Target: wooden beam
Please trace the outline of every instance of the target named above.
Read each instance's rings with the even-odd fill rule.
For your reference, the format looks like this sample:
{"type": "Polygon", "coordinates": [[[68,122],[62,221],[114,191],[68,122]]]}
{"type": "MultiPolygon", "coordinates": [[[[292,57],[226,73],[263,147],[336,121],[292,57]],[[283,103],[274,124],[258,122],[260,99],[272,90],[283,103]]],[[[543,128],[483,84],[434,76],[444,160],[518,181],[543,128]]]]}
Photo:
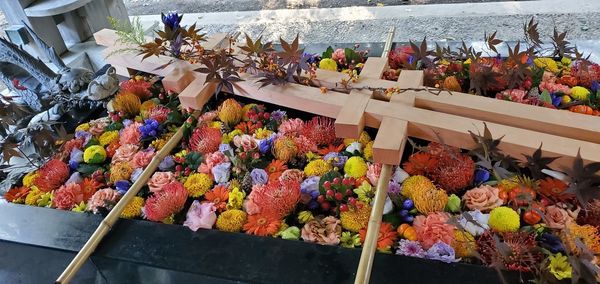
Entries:
{"type": "Polygon", "coordinates": [[[365,125],[364,111],[372,95],[372,91],[362,91],[354,90],[347,97],[343,106],[336,117],[335,124],[335,128],[336,136],[342,138],[349,138],[358,139],[365,125]]]}
{"type": "Polygon", "coordinates": [[[373,145],[373,156],[374,162],[389,165],[399,165],[403,154],[408,132],[408,122],[406,121],[388,117],[383,117],[373,145]]]}
{"type": "Polygon", "coordinates": [[[199,74],[194,77],[195,78],[178,96],[182,106],[199,110],[204,106],[209,99],[213,96],[216,89],[216,85],[210,83],[206,86],[206,75],[197,73],[195,74],[199,74]]]}
{"type": "Polygon", "coordinates": [[[387,58],[383,57],[369,57],[365,63],[362,69],[360,74],[360,78],[379,79],[383,76],[383,74],[387,68],[387,58]]]}

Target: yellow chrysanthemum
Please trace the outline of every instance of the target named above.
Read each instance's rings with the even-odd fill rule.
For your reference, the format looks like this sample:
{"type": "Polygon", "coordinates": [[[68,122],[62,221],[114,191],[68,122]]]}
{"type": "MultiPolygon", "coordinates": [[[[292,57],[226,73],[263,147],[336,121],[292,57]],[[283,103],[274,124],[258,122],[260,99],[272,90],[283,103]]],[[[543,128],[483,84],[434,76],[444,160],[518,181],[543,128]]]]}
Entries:
{"type": "Polygon", "coordinates": [[[30,172],[24,176],[22,181],[23,185],[23,186],[28,187],[32,187],[33,183],[33,182],[37,176],[38,175],[37,171],[33,171],[35,172],[30,172]]]}
{"type": "Polygon", "coordinates": [[[216,223],[216,228],[219,230],[229,232],[239,232],[242,230],[243,226],[246,221],[247,215],[244,211],[237,209],[231,209],[225,211],[218,216],[216,223]]]}
{"type": "Polygon", "coordinates": [[[576,87],[571,88],[571,95],[570,95],[573,99],[580,100],[586,100],[589,98],[590,92],[589,90],[584,87],[578,86],[574,86],[576,87]]]}
{"type": "Polygon", "coordinates": [[[357,139],[353,139],[347,138],[343,141],[345,145],[345,146],[349,146],[352,143],[357,141],[362,145],[366,145],[373,140],[371,138],[369,135],[366,131],[362,131],[360,135],[358,140],[357,139]]]}
{"type": "Polygon", "coordinates": [[[519,230],[520,226],[520,219],[519,215],[516,211],[509,207],[503,206],[495,208],[491,211],[488,223],[490,228],[498,232],[515,232],[519,230]]]}
{"type": "Polygon", "coordinates": [[[310,162],[305,166],[304,171],[304,172],[307,177],[310,176],[321,176],[326,173],[332,170],[332,165],[329,163],[321,159],[317,159],[310,162]]]}
{"type": "Polygon", "coordinates": [[[121,218],[125,218],[129,219],[134,218],[141,216],[142,210],[143,205],[144,207],[144,198],[137,196],[135,196],[125,207],[121,214],[121,218]]]}
{"type": "Polygon", "coordinates": [[[306,210],[304,211],[299,212],[298,217],[297,217],[300,224],[304,224],[314,219],[314,217],[311,211],[306,210]]]}
{"type": "Polygon", "coordinates": [[[367,143],[363,150],[363,155],[366,160],[372,160],[373,156],[373,147],[374,141],[371,141],[367,143]]]}
{"type": "Polygon", "coordinates": [[[119,131],[115,130],[113,131],[109,131],[102,133],[98,139],[100,145],[105,146],[110,144],[114,142],[119,140],[119,131]]]}
{"type": "Polygon", "coordinates": [[[37,206],[37,203],[38,201],[44,193],[44,192],[41,191],[36,188],[38,187],[33,187],[31,191],[28,194],[25,199],[25,204],[28,205],[33,206],[37,206]]]}
{"type": "Polygon", "coordinates": [[[98,164],[104,162],[106,158],[107,154],[103,146],[97,145],[93,145],[85,149],[83,157],[85,163],[96,164],[98,164]]]}
{"type": "Polygon", "coordinates": [[[365,176],[368,170],[368,167],[365,161],[362,157],[356,156],[350,157],[344,166],[344,170],[345,174],[351,177],[358,178],[365,176]]]}
{"type": "Polygon", "coordinates": [[[538,58],[534,59],[534,63],[537,67],[553,73],[558,73],[559,69],[556,62],[552,58],[548,58],[544,57],[546,58],[538,58]]]}
{"type": "Polygon", "coordinates": [[[221,143],[225,144],[229,144],[234,138],[235,136],[242,135],[243,133],[241,130],[237,129],[234,130],[224,135],[223,134],[221,141],[221,143]]]}
{"type": "Polygon", "coordinates": [[[321,69],[333,71],[337,71],[337,64],[333,59],[327,58],[323,58],[319,63],[319,68],[321,69]]]}
{"type": "Polygon", "coordinates": [[[114,183],[121,180],[129,180],[130,177],[133,172],[133,168],[130,166],[128,162],[119,162],[112,165],[111,164],[110,171],[110,180],[113,184],[114,183]]]}
{"type": "Polygon", "coordinates": [[[577,255],[581,254],[581,249],[577,245],[576,240],[579,239],[592,253],[596,254],[600,254],[600,233],[597,228],[591,225],[579,225],[574,222],[570,222],[566,227],[561,233],[560,236],[563,242],[568,249],[568,251],[572,252],[577,255]]]}
{"type": "Polygon", "coordinates": [[[84,123],[79,125],[78,125],[75,130],[76,132],[79,131],[87,131],[91,128],[90,127],[89,123],[84,123]]]}
{"type": "Polygon", "coordinates": [[[414,175],[416,176],[411,176],[404,180],[402,187],[402,195],[408,198],[413,198],[418,193],[429,190],[436,189],[435,185],[428,178],[424,176],[418,175],[414,175]]]}
{"type": "Polygon", "coordinates": [[[293,138],[285,136],[279,138],[274,142],[273,149],[273,154],[275,158],[284,162],[288,162],[290,160],[295,157],[298,151],[298,147],[295,142],[293,138]]]}
{"type": "Polygon", "coordinates": [[[206,192],[212,188],[213,184],[213,180],[210,175],[203,173],[194,173],[189,176],[185,182],[184,186],[188,192],[190,197],[198,197],[203,196],[206,192]]]}
{"type": "Polygon", "coordinates": [[[375,195],[375,189],[369,182],[365,181],[363,181],[360,186],[353,190],[354,193],[358,195],[358,200],[364,203],[369,204],[370,204],[375,195]]]}
{"type": "Polygon", "coordinates": [[[550,255],[548,259],[549,260],[548,267],[547,267],[550,272],[557,280],[568,279],[572,277],[572,266],[571,266],[567,256],[559,253],[555,255],[550,255]]]}
{"type": "MultiPolygon", "coordinates": [[[[317,160],[315,159],[321,159],[322,157],[322,156],[317,154],[313,152],[308,152],[305,154],[307,161],[317,160]]],[[[330,160],[329,162],[331,162],[330,160]]]]}
{"type": "Polygon", "coordinates": [[[427,214],[435,212],[439,212],[443,211],[448,201],[448,196],[446,192],[441,189],[437,189],[433,188],[428,190],[416,191],[413,195],[414,206],[420,213],[427,214]]]}
{"type": "Polygon", "coordinates": [[[246,196],[245,192],[241,190],[239,186],[234,186],[229,194],[229,200],[226,208],[229,210],[235,209],[239,209],[242,207],[244,199],[246,196]]]}
{"type": "Polygon", "coordinates": [[[168,133],[164,134],[162,137],[151,142],[150,144],[156,151],[160,151],[172,137],[175,134],[171,132],[168,133]]]}
{"type": "Polygon", "coordinates": [[[213,122],[209,122],[208,125],[211,128],[219,129],[220,131],[221,127],[222,129],[223,123],[219,121],[211,121],[213,122]]]}
{"type": "Polygon", "coordinates": [[[115,111],[122,112],[127,115],[133,116],[137,115],[140,111],[141,106],[141,102],[140,98],[136,95],[132,93],[128,92],[124,92],[115,96],[112,102],[112,106],[115,111]]]}
{"type": "Polygon", "coordinates": [[[226,124],[231,126],[236,124],[240,122],[242,118],[243,112],[241,105],[234,99],[231,98],[224,101],[219,107],[218,112],[218,116],[220,120],[226,124]]]}
{"type": "MultiPolygon", "coordinates": [[[[342,227],[346,230],[356,233],[362,229],[367,227],[370,215],[371,210],[371,206],[367,204],[362,203],[362,208],[355,207],[353,206],[349,206],[349,210],[344,212],[340,212],[340,219],[342,227]]],[[[361,204],[360,202],[356,204],[361,204]]]]}
{"type": "Polygon", "coordinates": [[[451,245],[455,249],[456,257],[460,257],[462,258],[467,257],[471,257],[475,255],[476,245],[474,237],[466,231],[456,230],[454,232],[454,238],[451,245]]]}
{"type": "Polygon", "coordinates": [[[264,139],[270,137],[273,133],[273,131],[269,130],[264,127],[262,128],[260,128],[255,131],[254,135],[256,139],[264,139]]]}

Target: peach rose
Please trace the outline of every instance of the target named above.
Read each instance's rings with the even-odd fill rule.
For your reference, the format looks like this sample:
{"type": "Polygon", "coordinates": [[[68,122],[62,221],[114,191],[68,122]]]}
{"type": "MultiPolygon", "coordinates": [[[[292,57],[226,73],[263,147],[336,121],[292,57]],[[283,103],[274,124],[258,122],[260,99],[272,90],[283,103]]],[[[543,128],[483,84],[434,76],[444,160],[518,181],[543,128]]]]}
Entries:
{"type": "Polygon", "coordinates": [[[257,148],[258,146],[257,142],[256,141],[252,136],[244,134],[244,135],[234,137],[233,141],[235,146],[238,147],[242,147],[245,151],[249,151],[257,148]]]}
{"type": "Polygon", "coordinates": [[[563,229],[566,224],[575,220],[576,219],[580,209],[574,211],[566,210],[561,207],[562,204],[552,205],[547,207],[544,215],[546,224],[548,228],[555,229],[563,229]]]}
{"type": "Polygon", "coordinates": [[[219,151],[211,153],[210,153],[205,156],[205,162],[200,165],[197,170],[201,173],[205,173],[211,175],[212,175],[211,171],[213,167],[219,164],[224,163],[229,161],[228,157],[226,155],[219,151]]]}
{"type": "Polygon", "coordinates": [[[147,151],[142,151],[138,152],[135,154],[130,162],[130,166],[134,169],[139,168],[143,168],[147,166],[155,155],[155,151],[153,150],[149,150],[147,151]]]}
{"type": "Polygon", "coordinates": [[[324,245],[335,245],[339,244],[342,230],[342,228],[339,220],[332,216],[328,216],[320,220],[318,219],[314,219],[305,224],[301,232],[301,236],[303,240],[308,242],[312,242],[324,245]]]}
{"type": "Polygon", "coordinates": [[[100,118],[89,122],[89,127],[90,125],[89,131],[92,135],[97,136],[102,134],[109,123],[108,118],[100,118]]]}
{"type": "Polygon", "coordinates": [[[488,212],[497,207],[503,205],[503,200],[499,198],[499,188],[487,185],[480,185],[482,186],[466,191],[463,197],[463,201],[467,207],[471,210],[478,210],[482,212],[488,212]]]}
{"type": "Polygon", "coordinates": [[[112,158],[111,164],[114,164],[120,162],[128,162],[132,160],[134,156],[137,152],[139,148],[137,145],[130,144],[126,144],[121,146],[115,151],[115,153],[112,158]]]}
{"type": "Polygon", "coordinates": [[[148,184],[150,191],[154,192],[158,192],[162,190],[164,186],[172,182],[176,181],[175,175],[171,172],[155,172],[152,176],[150,180],[149,179],[148,184]]]}
{"type": "Polygon", "coordinates": [[[122,130],[120,133],[120,139],[119,141],[121,145],[130,144],[137,144],[140,142],[141,138],[141,133],[139,129],[142,125],[141,123],[137,122],[133,122],[122,130]]]}
{"type": "Polygon", "coordinates": [[[449,218],[447,214],[442,212],[432,213],[426,216],[420,215],[415,218],[413,225],[417,234],[418,241],[420,242],[424,249],[428,249],[438,241],[441,241],[450,245],[454,238],[454,231],[455,227],[447,222],[449,218]]]}

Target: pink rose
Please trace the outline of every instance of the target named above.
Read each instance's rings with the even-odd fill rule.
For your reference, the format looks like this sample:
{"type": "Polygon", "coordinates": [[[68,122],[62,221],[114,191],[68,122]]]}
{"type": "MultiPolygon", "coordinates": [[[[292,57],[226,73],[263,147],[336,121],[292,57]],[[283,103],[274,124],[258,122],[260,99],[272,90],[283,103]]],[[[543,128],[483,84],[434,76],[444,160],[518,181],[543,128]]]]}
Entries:
{"type": "Polygon", "coordinates": [[[449,218],[446,213],[438,212],[440,213],[432,213],[426,216],[420,215],[415,218],[413,225],[416,231],[418,241],[420,242],[424,249],[428,249],[438,241],[441,241],[450,245],[454,238],[454,231],[455,227],[447,222],[449,218]]]}
{"type": "Polygon", "coordinates": [[[183,225],[189,228],[194,231],[196,231],[200,228],[211,229],[215,223],[217,218],[215,211],[216,211],[214,204],[209,202],[205,203],[201,203],[197,200],[194,200],[191,206],[186,215],[186,219],[183,225]]]}
{"type": "Polygon", "coordinates": [[[213,152],[206,155],[205,158],[205,162],[200,165],[198,169],[198,172],[202,173],[211,174],[211,171],[213,167],[219,164],[224,163],[229,161],[228,157],[226,155],[219,151],[215,152],[213,152]]]}
{"type": "Polygon", "coordinates": [[[162,190],[164,186],[172,182],[176,181],[175,175],[171,172],[155,172],[152,176],[150,180],[149,179],[148,184],[150,191],[154,192],[158,192],[162,190]]]}
{"type": "Polygon", "coordinates": [[[141,139],[141,133],[139,129],[142,124],[138,122],[133,122],[122,130],[120,133],[120,139],[119,141],[121,145],[129,144],[133,144],[135,145],[139,144],[139,143],[141,139]]]}
{"type": "Polygon", "coordinates": [[[499,198],[499,188],[487,185],[483,185],[472,189],[465,192],[463,196],[463,201],[465,204],[465,206],[471,210],[478,210],[482,212],[488,212],[497,207],[503,205],[503,200],[499,198]]]}
{"type": "Polygon", "coordinates": [[[121,196],[116,190],[109,188],[105,188],[97,191],[89,200],[87,206],[88,210],[92,211],[93,213],[98,214],[100,208],[104,208],[110,211],[114,205],[118,202],[121,196]]]}
{"type": "Polygon", "coordinates": [[[552,205],[547,207],[544,216],[547,227],[553,229],[563,229],[568,223],[572,222],[576,219],[580,209],[573,211],[563,209],[562,206],[564,204],[558,204],[552,205]]]}
{"type": "Polygon", "coordinates": [[[302,229],[301,234],[302,239],[308,242],[312,242],[324,245],[335,245],[339,244],[342,230],[339,220],[332,216],[329,216],[322,219],[314,219],[306,223],[302,229]]]}
{"type": "Polygon", "coordinates": [[[233,141],[235,146],[239,148],[240,147],[242,147],[246,152],[257,148],[258,146],[256,141],[252,136],[244,134],[239,136],[234,137],[233,141]]]}
{"type": "Polygon", "coordinates": [[[331,59],[335,61],[340,64],[344,65],[346,64],[346,60],[345,53],[344,49],[339,48],[335,50],[331,57],[331,59]]]}
{"type": "Polygon", "coordinates": [[[148,150],[146,151],[142,151],[138,152],[135,154],[130,162],[130,166],[134,169],[139,168],[145,168],[151,161],[155,155],[155,151],[153,150],[148,150]]]}
{"type": "Polygon", "coordinates": [[[198,125],[202,122],[207,122],[215,120],[215,119],[218,115],[218,112],[214,111],[209,111],[211,112],[206,112],[199,117],[198,122],[199,122],[198,125]]]}
{"type": "Polygon", "coordinates": [[[96,136],[101,135],[104,131],[104,129],[108,126],[109,122],[107,118],[100,118],[89,122],[89,127],[90,125],[89,131],[92,135],[96,136]]]}
{"type": "Polygon", "coordinates": [[[134,156],[137,152],[139,148],[137,145],[129,144],[124,144],[118,148],[112,158],[111,164],[115,164],[119,162],[128,162],[132,160],[134,156]]]}

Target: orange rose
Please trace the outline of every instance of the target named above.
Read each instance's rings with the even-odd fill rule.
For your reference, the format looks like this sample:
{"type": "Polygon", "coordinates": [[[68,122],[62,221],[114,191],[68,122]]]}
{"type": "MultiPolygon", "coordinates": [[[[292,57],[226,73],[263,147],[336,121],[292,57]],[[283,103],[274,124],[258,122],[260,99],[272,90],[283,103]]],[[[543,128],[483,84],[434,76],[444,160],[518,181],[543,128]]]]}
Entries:
{"type": "Polygon", "coordinates": [[[561,203],[556,205],[548,206],[546,209],[545,218],[545,222],[548,228],[557,229],[563,229],[566,224],[575,220],[576,219],[580,209],[574,211],[566,210],[561,207],[561,203]]]}
{"type": "Polygon", "coordinates": [[[488,212],[497,207],[503,205],[503,200],[499,198],[499,188],[486,185],[480,185],[482,186],[466,191],[463,197],[463,201],[467,207],[471,210],[478,210],[482,212],[488,212]]]}
{"type": "Polygon", "coordinates": [[[162,190],[164,186],[172,182],[176,181],[176,179],[173,173],[171,172],[155,172],[151,178],[148,182],[148,184],[150,191],[154,192],[158,192],[162,190]]]}

